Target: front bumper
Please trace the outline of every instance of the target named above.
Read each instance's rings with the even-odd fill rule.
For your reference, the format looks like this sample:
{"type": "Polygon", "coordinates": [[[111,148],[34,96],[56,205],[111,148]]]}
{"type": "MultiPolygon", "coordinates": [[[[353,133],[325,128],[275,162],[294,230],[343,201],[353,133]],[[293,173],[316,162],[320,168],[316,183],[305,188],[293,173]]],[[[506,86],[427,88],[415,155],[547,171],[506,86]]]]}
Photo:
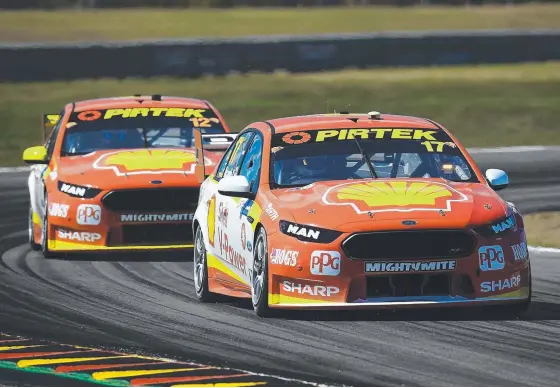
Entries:
{"type": "Polygon", "coordinates": [[[476,243],[470,254],[461,257],[430,259],[399,258],[389,259],[350,259],[341,248],[341,243],[351,234],[345,234],[330,244],[323,244],[303,242],[280,233],[269,234],[269,306],[273,308],[298,309],[373,309],[439,307],[524,303],[529,300],[531,293],[531,271],[524,230],[516,230],[499,237],[487,238],[473,234],[476,243]],[[277,259],[282,255],[292,258],[297,251],[297,260],[277,259]],[[501,254],[495,257],[487,252],[492,249],[501,254]]]}
{"type": "Polygon", "coordinates": [[[54,252],[137,251],[187,249],[193,247],[192,228],[193,211],[186,210],[170,212],[153,212],[131,211],[121,212],[108,210],[97,198],[90,200],[57,196],[49,197],[49,207],[57,204],[56,211],[49,212],[48,245],[49,250],[54,252]]]}

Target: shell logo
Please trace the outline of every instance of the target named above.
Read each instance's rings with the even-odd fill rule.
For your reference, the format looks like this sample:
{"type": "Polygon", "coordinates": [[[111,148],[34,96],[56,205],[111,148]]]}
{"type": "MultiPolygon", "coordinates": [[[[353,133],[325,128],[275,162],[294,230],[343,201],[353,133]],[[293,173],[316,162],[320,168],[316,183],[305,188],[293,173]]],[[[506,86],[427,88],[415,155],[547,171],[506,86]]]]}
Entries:
{"type": "Polygon", "coordinates": [[[399,211],[403,212],[419,210],[450,211],[451,202],[459,202],[468,200],[465,195],[447,185],[433,182],[417,181],[410,182],[404,181],[385,181],[378,180],[361,183],[344,184],[332,187],[325,193],[323,200],[326,204],[335,205],[350,205],[359,213],[393,211],[399,211]]]}
{"type": "Polygon", "coordinates": [[[94,168],[101,169],[113,169],[117,175],[151,174],[172,173],[180,173],[193,174],[196,162],[196,157],[193,152],[182,150],[136,150],[132,151],[119,151],[101,156],[94,164],[94,168]]]}

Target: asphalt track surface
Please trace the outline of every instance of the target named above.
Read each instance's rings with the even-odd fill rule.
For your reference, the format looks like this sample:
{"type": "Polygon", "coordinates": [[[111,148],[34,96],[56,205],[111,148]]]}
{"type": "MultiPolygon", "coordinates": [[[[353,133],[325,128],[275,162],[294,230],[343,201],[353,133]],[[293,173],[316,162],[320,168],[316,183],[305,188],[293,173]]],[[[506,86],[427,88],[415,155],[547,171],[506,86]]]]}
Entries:
{"type": "MultiPolygon", "coordinates": [[[[321,383],[361,386],[368,385],[497,385],[504,386],[539,385],[558,386],[560,382],[560,259],[553,253],[531,253],[534,293],[531,308],[522,318],[508,320],[484,310],[384,312],[305,312],[272,319],[259,319],[246,302],[232,302],[208,305],[199,303],[194,296],[191,258],[166,254],[128,257],[98,257],[103,261],[45,259],[28,248],[26,227],[28,200],[26,173],[5,173],[0,175],[0,332],[73,344],[102,346],[113,349],[141,352],[188,361],[194,360],[321,383]]],[[[482,167],[510,167],[511,187],[501,192],[504,198],[515,202],[522,212],[560,209],[560,160],[557,149],[504,152],[482,152],[473,155],[482,167]]],[[[21,376],[4,374],[0,369],[0,382],[25,384],[21,376]]]]}

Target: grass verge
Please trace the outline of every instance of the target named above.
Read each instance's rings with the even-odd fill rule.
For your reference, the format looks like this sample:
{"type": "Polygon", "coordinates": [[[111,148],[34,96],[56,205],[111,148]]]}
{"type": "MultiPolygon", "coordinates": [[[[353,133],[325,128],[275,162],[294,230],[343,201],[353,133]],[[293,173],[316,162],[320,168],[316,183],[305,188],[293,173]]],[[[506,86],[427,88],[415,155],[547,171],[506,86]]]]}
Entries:
{"type": "Polygon", "coordinates": [[[524,217],[524,221],[529,245],[538,246],[542,246],[560,248],[560,236],[558,232],[560,229],[560,212],[545,212],[543,213],[538,213],[526,215],[524,217]]]}
{"type": "Polygon", "coordinates": [[[166,78],[146,80],[117,80],[0,84],[0,134],[0,166],[21,165],[21,154],[24,148],[41,142],[40,116],[43,112],[58,113],[67,102],[101,97],[131,95],[138,93],[189,96],[209,99],[220,109],[233,130],[238,130],[255,121],[287,116],[347,110],[358,112],[376,111],[432,118],[448,128],[467,146],[492,146],[560,144],[560,92],[560,62],[536,64],[401,69],[355,70],[325,73],[233,76],[222,78],[203,78],[195,80],[181,80],[166,78]]]}
{"type": "Polygon", "coordinates": [[[214,10],[203,9],[167,10],[150,9],[77,11],[4,11],[0,13],[0,41],[28,42],[33,41],[97,41],[215,36],[236,36],[260,34],[303,34],[408,30],[533,28],[559,28],[560,4],[527,4],[515,6],[440,7],[435,6],[402,8],[380,7],[313,8],[309,9],[248,9],[214,10]]]}

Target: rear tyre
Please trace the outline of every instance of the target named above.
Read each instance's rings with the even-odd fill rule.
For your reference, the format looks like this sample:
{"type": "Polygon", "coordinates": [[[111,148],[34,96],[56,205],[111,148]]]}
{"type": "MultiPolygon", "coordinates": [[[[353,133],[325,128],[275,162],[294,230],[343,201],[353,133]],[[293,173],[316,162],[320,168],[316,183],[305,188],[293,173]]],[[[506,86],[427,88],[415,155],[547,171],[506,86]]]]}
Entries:
{"type": "Polygon", "coordinates": [[[46,258],[52,258],[54,255],[49,251],[48,244],[49,240],[48,239],[48,232],[49,228],[48,221],[48,205],[47,198],[45,198],[44,204],[45,203],[44,213],[42,225],[41,251],[45,259],[46,258]]]}
{"type": "Polygon", "coordinates": [[[207,253],[202,232],[200,227],[197,227],[195,234],[193,258],[193,275],[196,295],[199,301],[206,303],[215,302],[218,300],[218,295],[209,291],[208,280],[207,253]]]}
{"type": "Polygon", "coordinates": [[[37,244],[35,241],[34,234],[33,211],[33,210],[31,206],[29,208],[28,233],[29,235],[29,242],[30,246],[33,251],[40,251],[41,249],[41,244],[37,244]]]}
{"type": "Polygon", "coordinates": [[[269,307],[268,300],[268,251],[266,231],[261,227],[258,231],[254,246],[254,254],[253,267],[251,281],[251,288],[252,302],[255,313],[260,317],[270,317],[274,315],[273,310],[269,307]]]}

